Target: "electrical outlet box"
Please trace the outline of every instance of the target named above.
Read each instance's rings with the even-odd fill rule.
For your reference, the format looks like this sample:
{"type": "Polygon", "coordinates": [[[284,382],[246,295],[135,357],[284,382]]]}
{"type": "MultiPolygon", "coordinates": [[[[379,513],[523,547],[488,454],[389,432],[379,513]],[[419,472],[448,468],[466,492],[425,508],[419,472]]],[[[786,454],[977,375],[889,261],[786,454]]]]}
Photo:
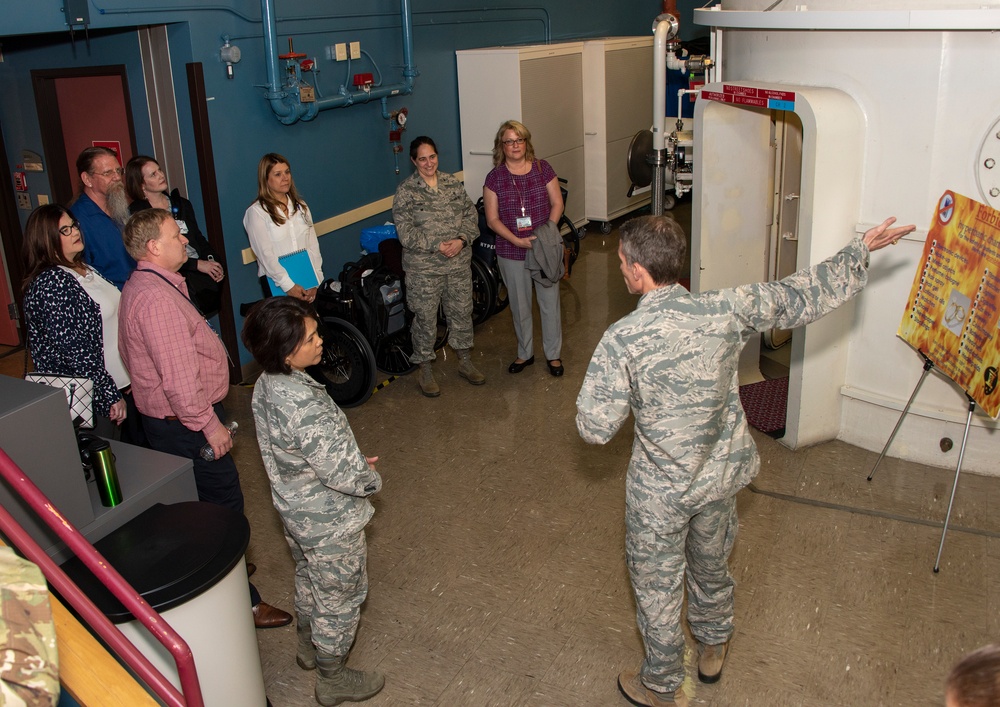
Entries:
{"type": "Polygon", "coordinates": [[[335,51],[336,61],[347,61],[347,45],[344,43],[339,43],[335,45],[335,51]]]}
{"type": "Polygon", "coordinates": [[[48,204],[50,203],[50,199],[48,195],[40,194],[37,197],[37,201],[39,206],[48,204]]]}
{"type": "Polygon", "coordinates": [[[81,25],[86,27],[90,24],[89,7],[87,0],[64,0],[63,5],[63,9],[67,25],[73,27],[81,25]]]}
{"type": "Polygon", "coordinates": [[[361,50],[359,41],[355,41],[350,43],[350,56],[352,60],[357,60],[361,58],[361,50]]]}
{"type": "Polygon", "coordinates": [[[17,200],[18,208],[24,210],[31,210],[31,204],[30,195],[25,192],[17,192],[17,200]]]}

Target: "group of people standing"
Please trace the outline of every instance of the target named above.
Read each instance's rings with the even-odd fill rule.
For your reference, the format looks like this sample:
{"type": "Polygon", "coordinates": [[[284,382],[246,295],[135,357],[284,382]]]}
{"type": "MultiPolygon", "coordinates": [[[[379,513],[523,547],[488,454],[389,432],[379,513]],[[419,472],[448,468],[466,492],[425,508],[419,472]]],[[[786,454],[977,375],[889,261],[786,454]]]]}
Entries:
{"type": "MultiPolygon", "coordinates": [[[[225,272],[200,230],[191,203],[169,188],[161,167],[152,157],[136,156],[122,168],[114,151],[98,147],[84,149],[77,161],[82,192],[69,209],[56,204],[42,205],[30,215],[25,231],[24,250],[28,275],[23,285],[28,352],[37,372],[89,378],[94,382],[95,432],[192,460],[199,499],[243,513],[243,498],[236,466],[228,452],[232,445],[221,403],[229,391],[228,352],[205,318],[218,308],[218,286],[225,272]],[[203,459],[202,448],[207,444],[213,449],[214,460],[203,459]]],[[[265,603],[250,584],[251,604],[255,625],[261,629],[289,624],[291,615],[265,603]]]]}
{"type": "MultiPolygon", "coordinates": [[[[374,511],[368,498],[382,488],[374,457],[367,457],[360,451],[346,418],[322,387],[305,372],[322,357],[322,340],[314,308],[317,282],[322,282],[322,264],[310,211],[295,189],[287,159],[274,153],[263,156],[258,169],[259,196],[245,213],[244,224],[257,259],[264,299],[251,309],[243,325],[242,340],[264,371],[255,386],[252,407],[262,459],[295,564],[295,604],[298,639],[296,661],[302,669],[318,669],[315,697],[322,706],[367,699],[383,689],[384,675],[354,670],[345,665],[355,635],[368,587],[364,528],[374,511]],[[305,250],[314,272],[285,268],[284,257],[305,250]]],[[[432,368],[438,309],[443,307],[459,362],[458,374],[474,385],[485,384],[485,377],[473,364],[471,245],[479,235],[477,211],[460,181],[438,170],[438,150],[432,139],[421,135],[409,145],[415,172],[398,186],[392,211],[402,249],[408,305],[413,313],[411,336],[420,389],[428,398],[441,395],[432,368]]],[[[563,272],[562,241],[555,226],[562,214],[563,202],[555,172],[544,160],[535,160],[527,128],[509,120],[496,133],[494,167],[483,190],[488,222],[500,238],[497,245],[501,274],[508,286],[519,350],[508,371],[518,373],[533,362],[531,289],[534,281],[542,314],[544,351],[552,376],[563,375],[558,284],[563,272]],[[542,240],[558,244],[551,257],[528,258],[542,240]]]]}
{"type": "MultiPolygon", "coordinates": [[[[735,494],[756,475],[760,463],[739,402],[737,362],[747,338],[765,329],[802,326],[849,300],[866,285],[869,255],[914,230],[885,221],[823,263],[779,281],[692,296],[679,283],[686,236],[672,219],[644,216],[621,226],[620,269],[628,291],[641,296],[636,310],[611,326],[597,346],[577,402],[577,430],[588,443],[607,443],[632,414],[637,437],[626,483],[626,552],[646,654],[640,669],[619,675],[620,693],[635,705],[686,705],[681,614],[686,583],[688,622],[698,645],[698,675],[704,683],[719,680],[733,634],[733,583],[727,564],[737,529],[735,494]]],[[[222,403],[228,391],[227,353],[195,299],[198,275],[217,283],[224,275],[197,227],[190,204],[168,188],[156,160],[137,156],[122,171],[113,152],[91,147],[78,160],[83,191],[72,211],[50,204],[31,214],[26,232],[28,347],[39,370],[93,378],[97,411],[111,424],[139,420],[149,447],[192,459],[200,499],[243,512],[243,499],[222,403]],[[206,441],[213,452],[211,461],[199,454],[206,441]]],[[[323,270],[311,214],[295,188],[287,159],[271,152],[259,161],[258,196],[244,216],[266,296],[245,319],[242,340],[264,371],[254,389],[252,407],[261,456],[294,561],[299,667],[317,670],[316,699],[322,706],[367,699],[383,689],[383,675],[346,668],[368,587],[364,528],[374,512],[369,497],[382,488],[375,458],[363,455],[341,410],[305,371],[322,357],[322,339],[313,305],[323,270]],[[284,255],[304,251],[309,282],[282,266],[284,255]]],[[[439,171],[434,140],[419,136],[409,150],[416,172],[399,185],[393,207],[414,318],[412,335],[421,391],[431,398],[441,393],[433,375],[433,330],[440,304],[448,318],[462,376],[477,386],[486,380],[472,363],[470,243],[479,235],[475,208],[458,180],[439,171]]],[[[514,375],[533,363],[532,288],[541,310],[544,353],[551,376],[562,376],[559,298],[562,198],[552,166],[535,158],[528,130],[515,120],[502,123],[495,138],[494,164],[483,188],[487,224],[496,233],[500,273],[508,286],[518,350],[508,369],[514,375]]],[[[287,625],[292,615],[263,603],[251,584],[253,614],[258,628],[287,625]]]]}
{"type": "MultiPolygon", "coordinates": [[[[403,250],[403,266],[406,274],[407,302],[414,315],[411,331],[415,363],[419,364],[418,385],[425,396],[436,397],[441,393],[431,366],[436,357],[433,347],[439,306],[443,307],[450,329],[449,339],[459,358],[458,374],[477,386],[486,379],[474,366],[469,353],[473,344],[472,323],[472,288],[470,266],[472,241],[479,236],[477,212],[463,185],[450,174],[439,172],[437,148],[433,140],[423,135],[410,142],[410,157],[417,171],[398,186],[393,205],[393,218],[403,250]]],[[[551,375],[562,376],[559,283],[563,273],[563,247],[557,224],[565,208],[557,177],[547,161],[535,158],[529,130],[521,123],[511,120],[500,125],[494,141],[493,166],[482,189],[488,227],[497,235],[496,250],[500,273],[507,287],[517,343],[517,356],[507,369],[514,375],[533,363],[532,288],[534,284],[541,316],[544,352],[551,375]]]]}

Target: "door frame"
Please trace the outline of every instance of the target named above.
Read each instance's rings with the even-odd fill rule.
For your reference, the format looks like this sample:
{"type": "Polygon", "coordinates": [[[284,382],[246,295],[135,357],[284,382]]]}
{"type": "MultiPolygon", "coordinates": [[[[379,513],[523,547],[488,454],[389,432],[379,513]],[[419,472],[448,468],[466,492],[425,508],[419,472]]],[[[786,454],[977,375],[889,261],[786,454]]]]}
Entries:
{"type": "Polygon", "coordinates": [[[75,165],[67,164],[65,143],[55,86],[56,79],[104,76],[117,76],[121,79],[125,111],[128,124],[131,154],[137,154],[136,135],[126,68],[125,64],[96,66],[31,70],[39,126],[54,202],[65,205],[71,202],[75,194],[75,165]]]}
{"type": "MultiPolygon", "coordinates": [[[[16,308],[15,327],[18,332],[20,344],[23,345],[25,340],[25,330],[23,326],[23,300],[21,286],[25,273],[22,251],[23,233],[14,196],[15,193],[10,171],[4,168],[0,173],[0,242],[2,242],[2,255],[5,260],[13,302],[16,308]]],[[[9,165],[5,142],[2,138],[4,128],[0,123],[0,164],[9,165]]],[[[5,312],[0,312],[0,316],[7,316],[5,312]]],[[[1,268],[5,263],[0,263],[1,268]]]]}

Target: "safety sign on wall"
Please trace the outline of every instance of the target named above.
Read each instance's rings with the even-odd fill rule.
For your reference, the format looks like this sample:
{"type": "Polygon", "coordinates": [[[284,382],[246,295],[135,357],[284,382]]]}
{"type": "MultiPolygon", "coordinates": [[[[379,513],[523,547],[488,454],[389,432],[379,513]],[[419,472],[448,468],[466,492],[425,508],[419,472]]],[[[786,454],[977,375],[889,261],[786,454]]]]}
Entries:
{"type": "Polygon", "coordinates": [[[1000,366],[1000,343],[998,339],[998,306],[1000,302],[1000,211],[948,190],[938,201],[898,334],[903,340],[922,353],[943,373],[953,380],[994,419],[1000,411],[1000,391],[998,387],[998,370],[1000,366]]]}

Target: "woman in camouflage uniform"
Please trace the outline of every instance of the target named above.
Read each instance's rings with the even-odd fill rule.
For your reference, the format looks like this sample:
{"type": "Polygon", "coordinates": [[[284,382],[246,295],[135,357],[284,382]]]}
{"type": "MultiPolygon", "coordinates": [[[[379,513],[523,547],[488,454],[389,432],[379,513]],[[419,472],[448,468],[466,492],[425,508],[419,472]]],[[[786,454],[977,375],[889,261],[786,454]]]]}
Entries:
{"type": "Polygon", "coordinates": [[[410,157],[417,171],[398,186],[393,203],[393,218],[403,250],[403,266],[406,277],[407,303],[414,315],[411,331],[413,351],[412,362],[419,364],[418,384],[426,397],[438,397],[440,389],[433,376],[432,363],[436,357],[433,345],[435,339],[439,304],[443,306],[450,329],[449,340],[459,360],[458,374],[474,385],[485,384],[485,377],[472,363],[469,352],[473,344],[471,250],[472,241],[479,235],[477,212],[462,183],[450,174],[438,172],[437,147],[431,138],[421,135],[410,143],[410,157]]]}
{"type": "Polygon", "coordinates": [[[366,457],[358,447],[347,420],[321,384],[316,383],[303,369],[319,362],[323,349],[313,309],[294,297],[276,297],[263,300],[247,315],[242,332],[243,343],[265,370],[255,385],[252,404],[258,443],[271,486],[273,503],[280,514],[295,564],[295,600],[298,634],[297,664],[307,670],[318,668],[316,699],[322,706],[367,699],[380,691],[385,682],[381,673],[354,671],[345,665],[360,620],[360,607],[367,595],[365,526],[375,511],[367,498],[381,489],[381,479],[374,467],[377,457],[366,457]]]}

